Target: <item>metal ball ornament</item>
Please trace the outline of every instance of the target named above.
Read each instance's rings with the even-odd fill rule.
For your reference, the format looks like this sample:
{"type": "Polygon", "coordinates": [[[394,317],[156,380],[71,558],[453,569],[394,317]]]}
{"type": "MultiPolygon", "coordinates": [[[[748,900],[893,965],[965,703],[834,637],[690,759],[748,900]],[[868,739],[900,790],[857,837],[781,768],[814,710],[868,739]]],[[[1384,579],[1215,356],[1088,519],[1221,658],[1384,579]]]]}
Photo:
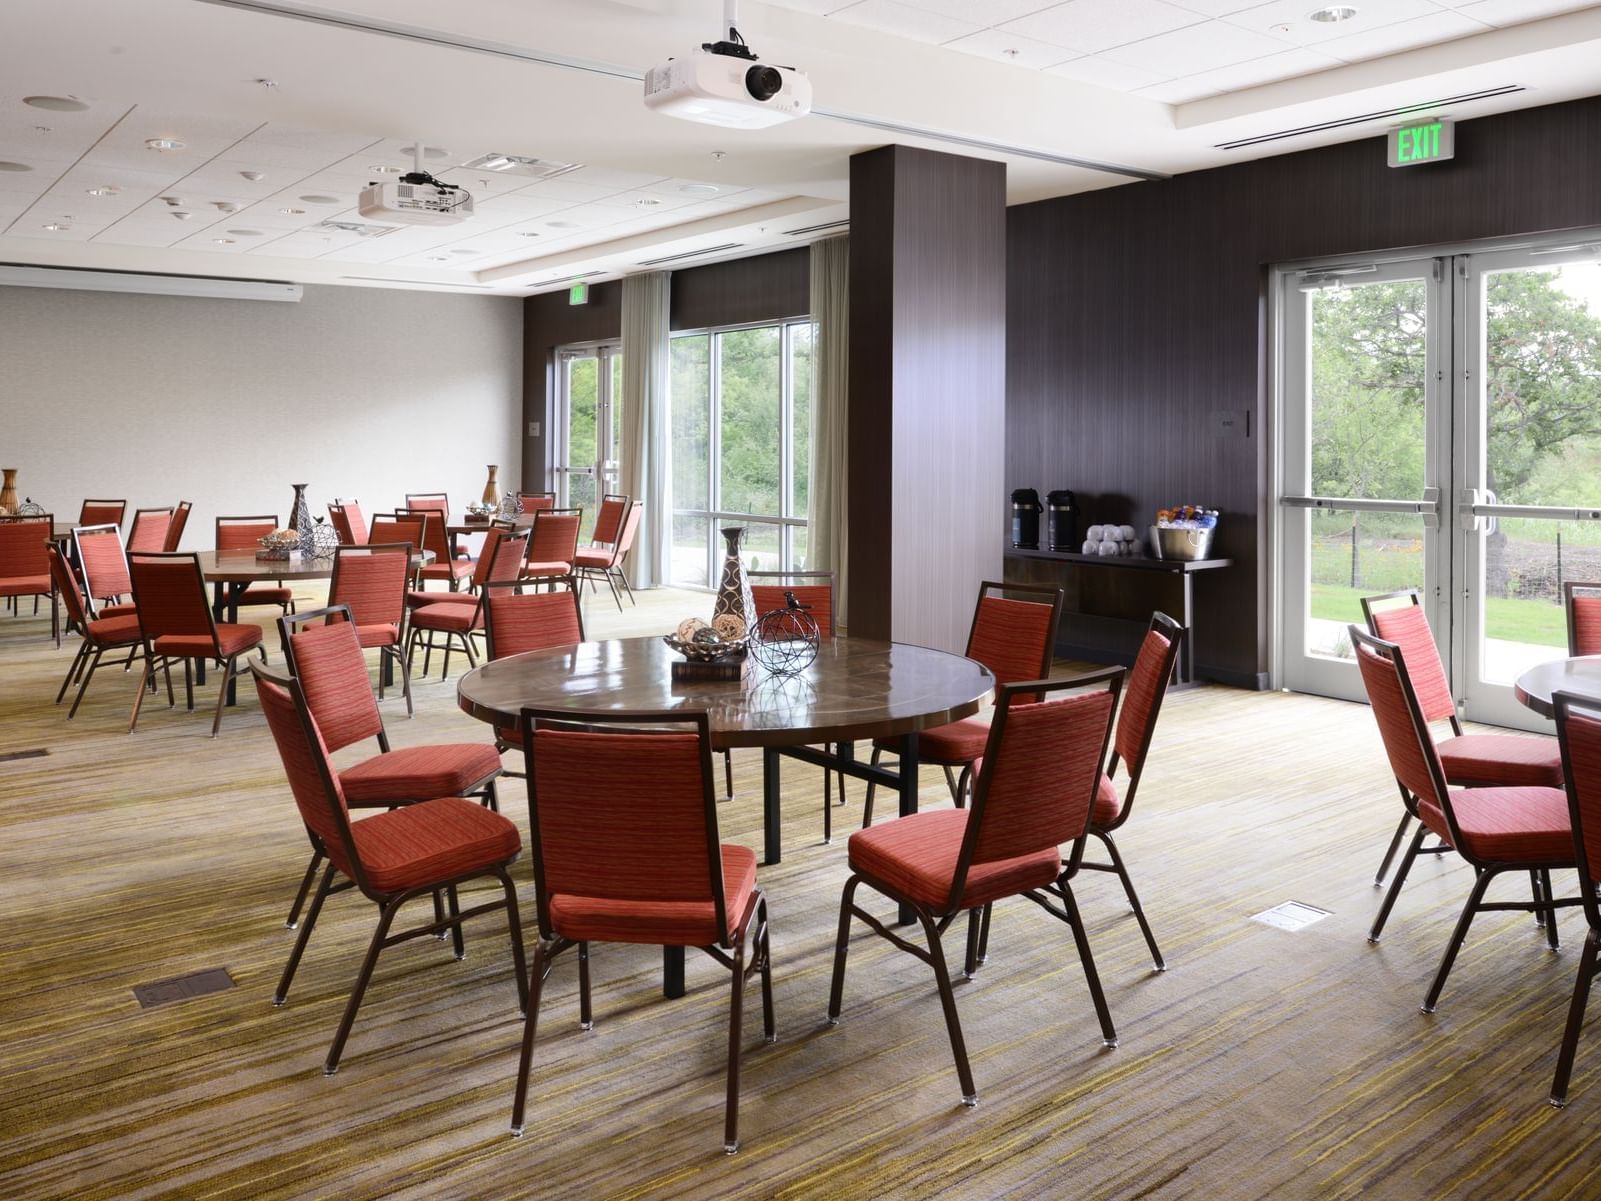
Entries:
{"type": "Polygon", "coordinates": [[[750,653],[760,666],[775,675],[796,675],[815,661],[822,638],[819,625],[807,608],[800,605],[792,593],[786,593],[787,607],[770,611],[757,620],[749,646],[750,653]]]}

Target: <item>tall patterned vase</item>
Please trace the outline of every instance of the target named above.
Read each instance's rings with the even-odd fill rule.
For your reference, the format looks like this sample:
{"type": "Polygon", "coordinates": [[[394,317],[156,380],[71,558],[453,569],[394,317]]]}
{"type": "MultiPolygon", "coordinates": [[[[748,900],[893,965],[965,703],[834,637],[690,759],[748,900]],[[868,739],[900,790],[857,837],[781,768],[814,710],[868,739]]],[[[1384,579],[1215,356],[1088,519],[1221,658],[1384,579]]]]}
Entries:
{"type": "Polygon", "coordinates": [[[15,514],[18,504],[18,496],[16,488],[16,476],[19,469],[12,468],[0,469],[0,476],[3,476],[3,484],[0,484],[0,513],[7,514],[15,514]]]}
{"type": "Polygon", "coordinates": [[[746,531],[742,526],[723,527],[721,532],[725,540],[726,548],[712,619],[729,613],[741,619],[748,630],[754,624],[756,617],[752,595],[740,557],[741,542],[746,531]]]}
{"type": "Polygon", "coordinates": [[[500,502],[500,490],[498,486],[498,465],[489,465],[487,481],[482,494],[481,500],[484,505],[493,508],[499,507],[500,502]]]}
{"type": "Polygon", "coordinates": [[[315,556],[317,549],[315,531],[305,494],[307,484],[293,484],[294,498],[292,503],[290,525],[299,535],[298,548],[303,557],[315,556]]]}

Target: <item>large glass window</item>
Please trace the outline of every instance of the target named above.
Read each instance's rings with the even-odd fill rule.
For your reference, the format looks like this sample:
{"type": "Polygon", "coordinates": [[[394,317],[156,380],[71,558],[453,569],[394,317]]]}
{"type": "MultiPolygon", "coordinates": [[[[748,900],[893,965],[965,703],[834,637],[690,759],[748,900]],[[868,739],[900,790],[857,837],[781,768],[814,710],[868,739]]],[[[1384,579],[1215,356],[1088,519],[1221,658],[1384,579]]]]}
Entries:
{"type": "Polygon", "coordinates": [[[672,476],[674,501],[672,583],[683,586],[707,587],[716,581],[722,543],[717,530],[728,525],[746,525],[745,559],[753,570],[802,569],[806,564],[812,328],[808,321],[681,334],[672,339],[671,373],[672,476]]]}

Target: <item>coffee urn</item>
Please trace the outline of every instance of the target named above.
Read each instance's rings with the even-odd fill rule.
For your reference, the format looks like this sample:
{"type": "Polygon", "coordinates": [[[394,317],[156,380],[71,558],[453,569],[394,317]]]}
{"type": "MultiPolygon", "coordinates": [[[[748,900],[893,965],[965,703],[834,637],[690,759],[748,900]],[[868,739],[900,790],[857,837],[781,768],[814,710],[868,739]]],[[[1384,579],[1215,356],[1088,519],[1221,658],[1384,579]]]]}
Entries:
{"type": "Polygon", "coordinates": [[[1012,547],[1020,549],[1038,549],[1040,515],[1043,509],[1037,491],[1033,489],[1020,489],[1012,491],[1012,547]]]}
{"type": "Polygon", "coordinates": [[[1047,494],[1048,523],[1048,546],[1052,552],[1077,552],[1081,547],[1077,526],[1077,515],[1075,494],[1069,490],[1055,490],[1047,494]]]}

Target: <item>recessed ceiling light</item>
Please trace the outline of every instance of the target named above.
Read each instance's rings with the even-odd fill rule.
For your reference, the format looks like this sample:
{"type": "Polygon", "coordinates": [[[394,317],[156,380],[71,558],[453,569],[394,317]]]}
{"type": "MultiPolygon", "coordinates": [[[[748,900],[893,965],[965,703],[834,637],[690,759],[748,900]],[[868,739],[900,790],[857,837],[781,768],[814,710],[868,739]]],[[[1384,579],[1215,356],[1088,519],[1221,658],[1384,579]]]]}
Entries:
{"type": "Polygon", "coordinates": [[[460,255],[472,255],[480,253],[478,250],[469,248],[455,248],[450,251],[451,254],[460,255]]]}
{"type": "Polygon", "coordinates": [[[277,209],[280,215],[304,215],[307,210],[291,207],[285,207],[277,209]]]}
{"type": "Polygon", "coordinates": [[[68,112],[84,112],[89,106],[86,102],[74,96],[59,96],[37,95],[24,98],[24,103],[30,106],[51,111],[68,112]]]}
{"type": "Polygon", "coordinates": [[[660,205],[663,202],[657,198],[645,197],[634,202],[636,206],[645,207],[651,207],[660,205]]]}
{"type": "Polygon", "coordinates": [[[1006,48],[1001,51],[1005,57],[1015,59],[1021,54],[1018,48],[1006,48]]]}
{"type": "Polygon", "coordinates": [[[560,220],[554,220],[546,223],[549,227],[563,229],[578,228],[578,223],[572,221],[560,220]]]}
{"type": "Polygon", "coordinates": [[[721,150],[714,150],[711,152],[711,157],[715,160],[721,160],[726,156],[726,152],[721,150]]]}
{"type": "Polygon", "coordinates": [[[29,165],[18,162],[0,160],[0,172],[27,172],[34,169],[29,165]]]}
{"type": "Polygon", "coordinates": [[[324,205],[336,204],[340,203],[339,198],[337,197],[320,194],[308,194],[299,196],[300,201],[311,204],[324,205]]]}
{"type": "Polygon", "coordinates": [[[518,236],[526,238],[536,238],[541,236],[538,232],[530,231],[518,231],[518,236]]]}
{"type": "Polygon", "coordinates": [[[161,152],[167,152],[185,149],[187,144],[177,139],[163,137],[147,139],[144,144],[149,149],[161,152]]]}
{"type": "Polygon", "coordinates": [[[679,186],[680,193],[695,195],[710,195],[720,192],[720,187],[705,183],[692,183],[679,186]]]}
{"type": "Polygon", "coordinates": [[[263,180],[265,176],[263,172],[247,170],[239,172],[240,176],[248,181],[255,182],[263,180]]]}
{"type": "Polygon", "coordinates": [[[1279,23],[1269,27],[1269,32],[1277,34],[1288,34],[1293,32],[1294,26],[1290,23],[1279,23]]]}
{"type": "Polygon", "coordinates": [[[253,229],[230,229],[226,232],[231,235],[236,235],[242,237],[250,237],[261,236],[264,231],[253,229]]]}
{"type": "Polygon", "coordinates": [[[64,223],[58,222],[51,222],[43,225],[42,228],[48,231],[57,232],[69,230],[70,226],[64,223]]]}
{"type": "Polygon", "coordinates": [[[1309,19],[1322,23],[1339,23],[1355,17],[1358,11],[1356,7],[1347,5],[1335,5],[1319,9],[1309,14],[1309,19]]]}
{"type": "Polygon", "coordinates": [[[119,194],[120,189],[114,186],[108,185],[91,187],[85,190],[89,196],[100,197],[113,196],[119,194]]]}
{"type": "Polygon", "coordinates": [[[268,78],[256,78],[253,82],[262,87],[269,89],[278,87],[278,81],[268,78]]]}
{"type": "Polygon", "coordinates": [[[216,244],[235,244],[235,239],[224,237],[213,238],[212,241],[216,244]]]}
{"type": "Polygon", "coordinates": [[[192,216],[192,212],[181,210],[170,211],[170,215],[176,219],[183,221],[189,220],[192,216]]]}
{"type": "MultiPolygon", "coordinates": [[[[448,156],[448,149],[434,146],[423,146],[423,157],[435,160],[442,159],[448,156]]],[[[400,148],[400,153],[408,157],[414,156],[415,150],[415,144],[410,144],[400,148]]]]}

